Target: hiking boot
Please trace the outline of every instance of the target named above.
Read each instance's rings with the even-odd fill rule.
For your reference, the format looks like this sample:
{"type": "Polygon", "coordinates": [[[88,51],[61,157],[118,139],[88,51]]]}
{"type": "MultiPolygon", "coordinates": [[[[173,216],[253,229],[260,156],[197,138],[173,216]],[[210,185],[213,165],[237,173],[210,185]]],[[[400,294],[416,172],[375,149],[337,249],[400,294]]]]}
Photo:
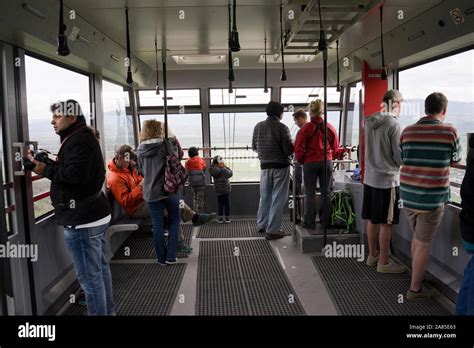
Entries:
{"type": "Polygon", "coordinates": [[[379,262],[377,265],[377,272],[382,273],[402,273],[406,272],[406,267],[403,265],[398,264],[391,260],[389,260],[388,264],[384,265],[380,264],[379,262]]]}
{"type": "Polygon", "coordinates": [[[208,223],[213,221],[216,219],[217,215],[216,213],[213,213],[209,214],[197,214],[197,218],[195,222],[193,222],[193,225],[197,227],[208,223]]]}
{"type": "Polygon", "coordinates": [[[375,257],[369,255],[367,258],[366,265],[372,267],[373,267],[377,266],[379,258],[379,254],[375,257]]]}
{"type": "Polygon", "coordinates": [[[225,222],[225,223],[230,224],[231,222],[230,218],[228,217],[226,217],[225,222]]]}
{"type": "Polygon", "coordinates": [[[178,259],[176,258],[173,260],[167,260],[164,262],[168,265],[173,265],[178,263],[178,259]]]}
{"type": "Polygon", "coordinates": [[[219,217],[217,221],[219,224],[225,223],[224,222],[223,217],[219,217]]]}
{"type": "Polygon", "coordinates": [[[435,294],[434,290],[429,288],[424,285],[422,285],[418,293],[409,289],[406,295],[407,299],[412,300],[420,300],[427,299],[431,298],[435,296],[435,294]]]}
{"type": "Polygon", "coordinates": [[[187,254],[192,252],[193,248],[187,245],[182,242],[179,242],[178,253],[182,253],[187,254]]]}
{"type": "Polygon", "coordinates": [[[265,233],[265,239],[270,240],[274,240],[279,239],[285,237],[285,233],[281,230],[276,233],[265,233]]]}

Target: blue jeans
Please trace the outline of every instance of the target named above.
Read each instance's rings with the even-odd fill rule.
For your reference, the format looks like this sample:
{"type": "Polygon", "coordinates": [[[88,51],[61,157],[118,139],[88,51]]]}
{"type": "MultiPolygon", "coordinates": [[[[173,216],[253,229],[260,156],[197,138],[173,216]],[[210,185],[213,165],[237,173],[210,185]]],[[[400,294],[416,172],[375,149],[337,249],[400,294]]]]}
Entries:
{"type": "Polygon", "coordinates": [[[264,229],[268,234],[279,233],[281,226],[281,224],[284,207],[289,197],[290,169],[289,167],[281,169],[267,169],[261,170],[260,185],[260,198],[257,219],[257,224],[259,229],[264,229]]]}
{"type": "MultiPolygon", "coordinates": [[[[463,281],[460,288],[456,305],[456,315],[467,315],[471,316],[474,315],[474,256],[472,256],[468,264],[465,269],[463,281]]],[[[471,226],[466,223],[461,219],[460,224],[461,231],[470,229],[474,228],[471,226]]]]}
{"type": "Polygon", "coordinates": [[[219,217],[224,216],[229,217],[230,213],[230,192],[225,194],[217,196],[218,212],[219,217]]]}
{"type": "Polygon", "coordinates": [[[66,245],[72,256],[77,278],[85,294],[88,312],[89,315],[115,315],[115,308],[113,300],[112,279],[108,257],[107,235],[106,232],[109,223],[97,227],[85,228],[80,229],[64,227],[64,236],[66,245]]]}
{"type": "Polygon", "coordinates": [[[163,263],[167,260],[173,262],[176,258],[178,247],[178,243],[180,224],[180,208],[179,203],[180,199],[178,193],[170,193],[168,197],[162,200],[148,203],[153,229],[153,237],[158,261],[163,263]],[[168,245],[165,243],[163,223],[163,209],[166,209],[168,213],[169,228],[168,245]]]}

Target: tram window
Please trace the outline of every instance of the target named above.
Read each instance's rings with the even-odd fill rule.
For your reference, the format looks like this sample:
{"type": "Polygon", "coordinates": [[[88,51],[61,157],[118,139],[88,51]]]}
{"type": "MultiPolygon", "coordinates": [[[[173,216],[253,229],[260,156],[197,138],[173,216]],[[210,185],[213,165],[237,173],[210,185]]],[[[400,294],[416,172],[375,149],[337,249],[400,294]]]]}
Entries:
{"type": "Polygon", "coordinates": [[[226,149],[211,150],[211,156],[221,155],[224,159],[225,163],[233,170],[233,175],[230,182],[254,182],[260,180],[260,164],[257,158],[257,154],[251,150],[251,144],[254,128],[257,123],[266,119],[267,115],[264,113],[210,113],[210,127],[211,147],[224,148],[226,149]],[[231,149],[237,147],[241,149],[231,149]]]}
{"type": "MultiPolygon", "coordinates": [[[[286,105],[287,104],[309,104],[312,100],[319,99],[323,99],[324,95],[324,91],[323,87],[286,87],[281,89],[281,103],[286,105]]],[[[327,103],[341,103],[341,93],[336,91],[336,87],[329,87],[327,90],[327,103]]]]}
{"type": "Polygon", "coordinates": [[[219,88],[217,89],[210,89],[210,105],[241,105],[245,104],[252,105],[266,105],[271,99],[271,88],[268,88],[268,93],[264,93],[263,88],[234,88],[232,93],[230,95],[227,88],[219,88]]]}
{"type": "MultiPolygon", "coordinates": [[[[192,146],[199,147],[203,147],[202,126],[202,115],[200,114],[169,114],[168,117],[169,126],[170,128],[176,136],[183,148],[188,148],[192,146]]],[[[164,115],[160,114],[161,115],[140,115],[140,129],[141,129],[145,120],[154,119],[164,122],[164,115]]],[[[187,157],[187,153],[185,151],[185,157],[187,157]]]]}
{"type": "MultiPolygon", "coordinates": [[[[167,92],[167,106],[200,106],[200,89],[168,89],[167,92]]],[[[158,96],[154,90],[139,90],[139,103],[140,107],[151,107],[156,106],[160,107],[164,106],[164,94],[162,90],[158,96]]]]}
{"type": "Polygon", "coordinates": [[[124,91],[123,87],[103,80],[103,102],[104,124],[105,158],[107,163],[114,157],[116,148],[121,145],[125,144],[134,145],[133,120],[131,115],[126,115],[126,109],[129,105],[129,95],[128,91],[124,91]]]}
{"type": "MultiPolygon", "coordinates": [[[[55,134],[51,124],[51,118],[50,105],[60,100],[73,99],[77,100],[81,105],[87,124],[90,124],[90,119],[91,111],[90,100],[89,77],[34,58],[29,56],[25,56],[26,88],[28,122],[29,132],[29,139],[32,141],[38,141],[38,147],[49,151],[52,153],[57,153],[60,145],[59,137],[55,134]],[[45,83],[45,75],[47,78],[47,83],[45,83]]],[[[34,202],[34,214],[35,218],[40,216],[53,210],[49,196],[34,202]]],[[[50,188],[50,182],[47,178],[33,181],[33,196],[48,192],[50,188]]]]}
{"type": "MultiPolygon", "coordinates": [[[[399,88],[405,98],[399,119],[404,127],[417,122],[420,117],[424,115],[424,100],[432,92],[439,91],[445,94],[448,100],[447,114],[445,122],[453,124],[456,128],[461,139],[463,154],[463,165],[465,163],[467,148],[467,133],[474,133],[474,125],[472,121],[474,110],[474,99],[472,91],[474,84],[474,50],[470,50],[407,69],[399,72],[399,88]],[[426,80],[431,76],[435,76],[437,78],[426,80]],[[421,84],[420,81],[428,81],[421,84]]],[[[466,171],[451,168],[451,182],[460,184],[466,171]]],[[[458,203],[460,202],[459,188],[451,185],[452,201],[458,203]]]]}
{"type": "MultiPolygon", "coordinates": [[[[360,91],[363,83],[359,82],[350,88],[350,97],[348,110],[347,115],[347,131],[346,138],[348,141],[348,145],[355,146],[359,145],[360,119],[360,91]]],[[[352,153],[351,157],[358,160],[356,153],[352,153]]]]}

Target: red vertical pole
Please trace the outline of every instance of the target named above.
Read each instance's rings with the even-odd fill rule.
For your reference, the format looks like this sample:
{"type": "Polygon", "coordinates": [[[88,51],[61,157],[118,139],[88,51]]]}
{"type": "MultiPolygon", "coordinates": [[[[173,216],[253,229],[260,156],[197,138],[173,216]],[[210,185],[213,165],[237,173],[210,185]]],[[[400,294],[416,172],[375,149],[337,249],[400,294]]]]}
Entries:
{"type": "Polygon", "coordinates": [[[380,79],[381,69],[371,69],[365,61],[362,64],[362,78],[363,100],[363,120],[361,124],[361,142],[360,147],[361,181],[363,182],[364,178],[365,152],[365,118],[381,110],[381,105],[383,96],[388,89],[388,81],[380,79]]]}

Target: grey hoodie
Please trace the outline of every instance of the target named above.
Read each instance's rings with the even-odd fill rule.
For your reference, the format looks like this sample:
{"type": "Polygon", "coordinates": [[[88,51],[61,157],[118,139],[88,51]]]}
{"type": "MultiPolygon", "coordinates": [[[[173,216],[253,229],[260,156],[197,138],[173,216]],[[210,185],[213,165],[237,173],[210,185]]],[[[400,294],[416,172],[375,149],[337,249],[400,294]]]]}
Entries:
{"type": "Polygon", "coordinates": [[[377,188],[384,189],[394,187],[400,185],[400,167],[402,163],[399,146],[400,142],[401,125],[394,115],[378,112],[365,119],[365,154],[364,177],[364,184],[377,188]]]}
{"type": "MultiPolygon", "coordinates": [[[[163,190],[165,167],[165,160],[168,152],[162,139],[151,139],[141,143],[137,149],[138,159],[138,163],[142,169],[144,178],[143,185],[143,196],[145,201],[152,202],[164,199],[169,195],[163,190]]],[[[178,143],[175,138],[170,138],[170,141],[173,146],[173,150],[177,156],[181,153],[181,150],[178,143]]]]}

